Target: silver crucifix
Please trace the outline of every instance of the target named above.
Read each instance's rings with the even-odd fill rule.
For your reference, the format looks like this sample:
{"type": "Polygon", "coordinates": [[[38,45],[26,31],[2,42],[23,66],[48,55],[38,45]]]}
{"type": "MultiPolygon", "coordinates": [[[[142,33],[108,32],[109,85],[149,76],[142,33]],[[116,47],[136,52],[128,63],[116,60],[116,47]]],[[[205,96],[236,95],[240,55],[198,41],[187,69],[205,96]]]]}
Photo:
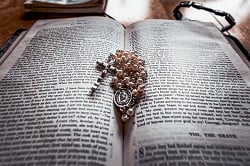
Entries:
{"type": "Polygon", "coordinates": [[[103,62],[99,61],[96,61],[97,66],[95,67],[97,68],[101,70],[102,70],[102,71],[96,82],[94,84],[91,89],[91,95],[93,95],[93,94],[96,90],[100,84],[101,82],[107,74],[108,73],[116,73],[117,69],[113,66],[112,67],[112,63],[109,61],[108,63],[104,61],[103,62]]]}

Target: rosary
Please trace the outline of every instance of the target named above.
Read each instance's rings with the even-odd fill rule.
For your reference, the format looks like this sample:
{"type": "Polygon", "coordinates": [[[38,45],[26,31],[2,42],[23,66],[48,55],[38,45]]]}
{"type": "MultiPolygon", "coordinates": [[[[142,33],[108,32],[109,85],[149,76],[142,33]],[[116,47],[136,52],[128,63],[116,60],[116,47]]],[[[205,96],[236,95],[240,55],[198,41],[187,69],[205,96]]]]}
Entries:
{"type": "Polygon", "coordinates": [[[121,113],[121,118],[123,122],[127,121],[134,115],[135,111],[135,104],[138,102],[139,98],[144,92],[145,85],[144,84],[147,75],[144,66],[144,60],[137,55],[135,51],[131,51],[117,50],[115,54],[110,54],[107,60],[107,62],[103,62],[97,61],[97,68],[102,70],[101,74],[98,78],[94,85],[91,89],[91,96],[95,92],[98,87],[100,83],[108,73],[115,75],[112,79],[110,85],[114,90],[114,102],[117,108],[121,113]]]}

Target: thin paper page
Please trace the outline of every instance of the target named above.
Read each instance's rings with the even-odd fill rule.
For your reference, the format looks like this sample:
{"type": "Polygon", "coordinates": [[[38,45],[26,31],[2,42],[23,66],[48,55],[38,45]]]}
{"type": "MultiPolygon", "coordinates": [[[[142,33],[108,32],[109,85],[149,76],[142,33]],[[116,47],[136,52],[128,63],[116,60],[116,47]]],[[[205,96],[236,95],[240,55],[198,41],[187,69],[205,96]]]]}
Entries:
{"type": "Polygon", "coordinates": [[[94,95],[90,97],[90,89],[101,73],[95,67],[96,60],[105,60],[109,54],[117,49],[122,49],[124,45],[124,30],[121,25],[110,19],[99,17],[85,17],[81,18],[76,18],[38,21],[18,46],[0,67],[1,74],[0,75],[0,120],[1,130],[0,161],[1,165],[37,165],[35,164],[45,165],[121,165],[122,157],[122,132],[117,124],[116,118],[113,110],[112,99],[113,92],[109,85],[110,78],[106,78],[94,95]]]}
{"type": "Polygon", "coordinates": [[[218,163],[223,164],[236,164],[249,163],[250,153],[250,122],[249,118],[250,108],[250,70],[243,62],[216,28],[212,24],[193,22],[158,20],[147,20],[133,25],[127,30],[127,49],[131,49],[137,51],[145,60],[148,73],[145,96],[141,100],[137,107],[134,122],[130,122],[125,130],[125,154],[128,154],[125,160],[125,165],[158,163],[159,164],[182,164],[197,165],[218,163]]]}

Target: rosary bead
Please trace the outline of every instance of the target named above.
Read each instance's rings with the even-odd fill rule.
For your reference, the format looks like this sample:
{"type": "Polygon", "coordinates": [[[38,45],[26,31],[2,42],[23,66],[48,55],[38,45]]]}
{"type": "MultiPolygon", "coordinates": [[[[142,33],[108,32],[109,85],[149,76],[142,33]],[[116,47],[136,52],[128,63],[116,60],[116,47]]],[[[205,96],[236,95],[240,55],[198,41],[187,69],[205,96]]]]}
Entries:
{"type": "Polygon", "coordinates": [[[130,57],[130,54],[128,52],[124,52],[123,54],[126,58],[130,57]]]}
{"type": "Polygon", "coordinates": [[[130,108],[126,111],[127,115],[132,116],[134,115],[134,109],[132,108],[130,108]]]}
{"type": "Polygon", "coordinates": [[[131,63],[129,61],[127,64],[128,69],[129,68],[131,67],[131,63]]]}
{"type": "Polygon", "coordinates": [[[129,77],[124,77],[124,81],[127,85],[129,83],[130,79],[129,77]]]}
{"type": "Polygon", "coordinates": [[[130,88],[134,87],[135,84],[133,82],[129,82],[128,85],[130,88]]]}
{"type": "Polygon", "coordinates": [[[117,55],[116,54],[110,53],[109,57],[112,58],[113,58],[117,55]]]}
{"type": "Polygon", "coordinates": [[[131,54],[129,52],[131,51],[124,51],[124,54],[131,54]]]}
{"type": "Polygon", "coordinates": [[[120,82],[118,83],[117,84],[118,88],[121,88],[122,87],[122,83],[120,82]]]}
{"type": "Polygon", "coordinates": [[[129,67],[127,63],[125,63],[124,66],[124,70],[128,70],[129,67]]]}
{"type": "Polygon", "coordinates": [[[137,57],[138,61],[143,61],[143,59],[139,56],[137,57]]]}
{"type": "Polygon", "coordinates": [[[125,108],[120,108],[120,110],[119,108],[120,112],[124,114],[126,112],[125,108]]]}
{"type": "Polygon", "coordinates": [[[131,61],[131,57],[128,53],[126,56],[127,61],[131,61]]]}
{"type": "Polygon", "coordinates": [[[138,79],[140,75],[140,73],[139,72],[135,72],[134,75],[134,77],[138,79]]]}
{"type": "Polygon", "coordinates": [[[114,55],[112,59],[115,61],[116,61],[118,57],[116,56],[118,55],[114,55]]]}
{"type": "Polygon", "coordinates": [[[119,57],[125,52],[122,50],[116,50],[116,53],[118,56],[119,57]]]}
{"type": "Polygon", "coordinates": [[[143,79],[139,78],[137,80],[137,84],[142,84],[143,83],[143,79]]]}
{"type": "Polygon", "coordinates": [[[133,70],[137,70],[138,69],[138,65],[136,64],[134,64],[133,67],[132,71],[133,70]]]}
{"type": "Polygon", "coordinates": [[[117,70],[116,76],[118,77],[116,78],[122,78],[124,76],[124,72],[121,70],[117,70]]]}
{"type": "Polygon", "coordinates": [[[113,84],[115,85],[112,85],[112,87],[115,91],[119,89],[118,85],[117,84],[113,84]]]}
{"type": "Polygon", "coordinates": [[[135,83],[135,78],[133,76],[131,79],[131,82],[135,83]]]}
{"type": "Polygon", "coordinates": [[[138,59],[138,64],[139,66],[143,66],[144,65],[143,61],[139,61],[138,59]]]}
{"type": "Polygon", "coordinates": [[[122,114],[121,118],[123,122],[125,122],[129,120],[129,116],[126,114],[122,114]]]}
{"type": "Polygon", "coordinates": [[[121,58],[117,57],[116,62],[118,64],[122,63],[121,62],[121,58]]]}
{"type": "Polygon", "coordinates": [[[138,55],[135,53],[137,52],[133,50],[129,51],[133,54],[138,55]]]}
{"type": "Polygon", "coordinates": [[[145,71],[141,71],[139,74],[139,78],[140,77],[143,79],[147,78],[146,77],[146,72],[145,71]]]}
{"type": "Polygon", "coordinates": [[[132,95],[136,97],[137,97],[138,93],[137,89],[133,89],[132,91],[132,95]]]}
{"type": "Polygon", "coordinates": [[[121,52],[117,55],[119,59],[120,57],[121,59],[121,57],[123,54],[123,52],[121,52]]]}
{"type": "Polygon", "coordinates": [[[142,66],[140,66],[139,69],[140,73],[142,71],[144,71],[144,67],[142,66]]]}
{"type": "Polygon", "coordinates": [[[123,54],[121,58],[123,62],[126,62],[126,56],[124,55],[123,54]]]}
{"type": "Polygon", "coordinates": [[[133,60],[138,58],[133,54],[132,53],[131,58],[133,60]]]}
{"type": "Polygon", "coordinates": [[[137,90],[139,93],[143,93],[144,91],[145,85],[139,85],[137,89],[137,90]]]}
{"type": "Polygon", "coordinates": [[[134,64],[138,64],[138,59],[136,57],[133,61],[134,64]]]}
{"type": "Polygon", "coordinates": [[[113,84],[117,84],[118,80],[118,78],[117,77],[113,77],[111,81],[113,84]]]}

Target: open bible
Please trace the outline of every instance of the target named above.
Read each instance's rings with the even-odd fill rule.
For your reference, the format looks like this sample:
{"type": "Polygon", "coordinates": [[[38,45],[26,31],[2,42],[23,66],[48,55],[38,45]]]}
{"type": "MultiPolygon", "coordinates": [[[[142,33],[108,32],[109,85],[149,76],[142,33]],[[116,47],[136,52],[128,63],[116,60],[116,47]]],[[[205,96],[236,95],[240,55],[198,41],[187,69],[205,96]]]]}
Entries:
{"type": "Polygon", "coordinates": [[[0,165],[104,165],[241,165],[246,165],[250,163],[250,71],[248,62],[236,52],[225,38],[213,24],[193,21],[147,20],[137,22],[125,28],[119,23],[114,20],[103,17],[81,17],[77,18],[46,20],[37,21],[17,45],[2,62],[0,69],[0,165]],[[135,116],[126,123],[122,123],[113,105],[113,91],[109,84],[111,77],[106,77],[92,97],[89,91],[101,72],[95,69],[95,60],[105,60],[110,53],[114,53],[118,49],[133,50],[144,59],[147,76],[145,92],[136,106],[135,116]]]}

